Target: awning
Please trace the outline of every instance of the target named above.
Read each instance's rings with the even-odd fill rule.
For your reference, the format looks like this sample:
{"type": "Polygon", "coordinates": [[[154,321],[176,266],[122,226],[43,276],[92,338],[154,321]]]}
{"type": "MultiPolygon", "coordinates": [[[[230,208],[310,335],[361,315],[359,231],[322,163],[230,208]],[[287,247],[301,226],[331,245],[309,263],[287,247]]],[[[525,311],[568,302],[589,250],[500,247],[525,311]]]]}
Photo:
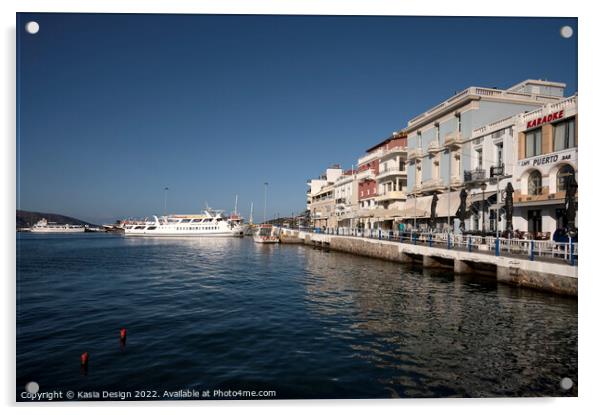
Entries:
{"type": "MultiPolygon", "coordinates": [[[[443,193],[438,195],[438,200],[436,209],[436,213],[437,217],[448,217],[448,212],[451,217],[455,216],[461,204],[460,191],[456,191],[449,193],[443,193]]],[[[470,203],[471,196],[467,194],[467,201],[466,203],[468,207],[470,203]]]]}
{"type": "Polygon", "coordinates": [[[393,209],[377,208],[372,211],[374,212],[373,217],[377,219],[386,219],[384,220],[392,219],[396,216],[398,216],[402,213],[400,209],[393,209]]]}
{"type": "Polygon", "coordinates": [[[430,217],[430,211],[432,200],[432,196],[427,196],[419,197],[415,199],[408,199],[406,200],[404,209],[400,210],[396,216],[406,219],[415,218],[413,217],[420,218],[430,217]]]}
{"type": "Polygon", "coordinates": [[[519,202],[515,202],[512,206],[516,208],[521,207],[532,207],[543,206],[556,205],[560,205],[564,206],[565,202],[565,199],[552,199],[548,200],[542,200],[519,202]]]}
{"type": "Polygon", "coordinates": [[[357,216],[363,218],[369,217],[373,217],[374,211],[374,209],[360,209],[358,212],[357,216]]]}
{"type": "MultiPolygon", "coordinates": [[[[468,198],[472,198],[472,203],[474,204],[478,204],[482,203],[483,196],[483,192],[478,192],[474,193],[470,193],[468,198]]],[[[487,191],[485,192],[484,193],[484,197],[486,201],[491,197],[496,195],[497,191],[487,191]]],[[[500,194],[502,194],[503,190],[504,189],[500,189],[500,194]]],[[[467,207],[471,204],[467,202],[467,207]]]]}

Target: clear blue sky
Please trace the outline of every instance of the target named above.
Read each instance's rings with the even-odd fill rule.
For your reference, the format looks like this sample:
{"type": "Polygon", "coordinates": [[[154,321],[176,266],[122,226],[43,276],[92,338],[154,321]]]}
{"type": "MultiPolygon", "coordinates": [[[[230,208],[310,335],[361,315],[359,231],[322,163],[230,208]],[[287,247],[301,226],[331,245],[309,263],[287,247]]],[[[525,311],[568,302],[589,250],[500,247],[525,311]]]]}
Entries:
{"type": "Polygon", "coordinates": [[[407,120],[470,85],[507,87],[530,77],[566,82],[568,95],[577,91],[577,20],[570,18],[461,18],[393,17],[45,14],[26,13],[17,15],[18,208],[60,213],[99,223],[130,216],[146,216],[163,211],[163,188],[168,185],[168,211],[182,213],[198,212],[206,201],[213,207],[232,210],[236,193],[239,197],[239,210],[247,217],[251,201],[255,201],[255,217],[262,218],[263,183],[268,181],[268,215],[285,215],[305,209],[306,179],[316,176],[334,162],[349,168],[366,149],[407,124],[407,120]],[[24,26],[30,19],[40,23],[40,31],[35,35],[26,34],[24,26]],[[561,26],[571,24],[576,34],[568,40],[559,35],[561,26]]]}

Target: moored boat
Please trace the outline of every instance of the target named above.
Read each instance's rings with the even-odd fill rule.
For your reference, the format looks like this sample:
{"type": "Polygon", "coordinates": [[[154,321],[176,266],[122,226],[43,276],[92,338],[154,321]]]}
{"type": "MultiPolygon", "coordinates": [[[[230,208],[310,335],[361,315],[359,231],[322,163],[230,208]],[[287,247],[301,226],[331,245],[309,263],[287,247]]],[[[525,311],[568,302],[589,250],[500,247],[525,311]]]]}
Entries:
{"type": "Polygon", "coordinates": [[[207,208],[203,214],[168,215],[159,217],[154,215],[152,219],[147,219],[138,221],[134,220],[123,221],[124,229],[125,236],[146,236],[161,237],[165,236],[176,237],[186,236],[199,237],[243,236],[243,228],[239,220],[232,220],[224,216],[222,211],[207,208]]]}
{"type": "Polygon", "coordinates": [[[267,224],[257,225],[255,232],[253,236],[255,243],[279,243],[279,237],[277,229],[271,225],[267,224]]]}
{"type": "Polygon", "coordinates": [[[85,227],[81,225],[62,224],[58,224],[53,222],[49,222],[44,218],[43,218],[31,227],[30,232],[39,233],[79,233],[85,231],[85,227]]]}

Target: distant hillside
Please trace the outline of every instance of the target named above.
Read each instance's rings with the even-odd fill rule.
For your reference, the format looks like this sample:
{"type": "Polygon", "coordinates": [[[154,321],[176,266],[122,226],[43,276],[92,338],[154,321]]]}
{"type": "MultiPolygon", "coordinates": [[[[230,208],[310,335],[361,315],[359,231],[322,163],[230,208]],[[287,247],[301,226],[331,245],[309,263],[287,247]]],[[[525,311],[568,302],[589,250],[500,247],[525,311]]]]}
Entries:
{"type": "Polygon", "coordinates": [[[49,213],[35,212],[26,211],[22,210],[16,210],[16,227],[18,228],[27,227],[31,226],[43,218],[47,219],[50,222],[55,222],[59,224],[86,225],[98,226],[75,218],[62,215],[49,213]]]}

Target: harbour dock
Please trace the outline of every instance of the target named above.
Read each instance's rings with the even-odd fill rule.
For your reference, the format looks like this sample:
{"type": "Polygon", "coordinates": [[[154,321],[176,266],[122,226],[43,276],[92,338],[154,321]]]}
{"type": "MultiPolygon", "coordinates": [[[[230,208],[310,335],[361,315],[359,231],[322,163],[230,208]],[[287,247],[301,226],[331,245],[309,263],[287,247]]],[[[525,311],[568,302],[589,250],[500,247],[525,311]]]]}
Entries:
{"type": "Polygon", "coordinates": [[[511,247],[509,242],[513,241],[499,239],[496,243],[495,238],[459,237],[412,236],[405,238],[398,235],[342,235],[318,233],[303,230],[281,229],[281,243],[300,243],[310,246],[403,263],[418,264],[426,268],[448,268],[459,274],[473,274],[496,279],[500,282],[563,295],[578,296],[578,268],[576,264],[576,244],[555,245],[550,248],[542,244],[537,245],[532,241],[525,241],[511,247]]]}

